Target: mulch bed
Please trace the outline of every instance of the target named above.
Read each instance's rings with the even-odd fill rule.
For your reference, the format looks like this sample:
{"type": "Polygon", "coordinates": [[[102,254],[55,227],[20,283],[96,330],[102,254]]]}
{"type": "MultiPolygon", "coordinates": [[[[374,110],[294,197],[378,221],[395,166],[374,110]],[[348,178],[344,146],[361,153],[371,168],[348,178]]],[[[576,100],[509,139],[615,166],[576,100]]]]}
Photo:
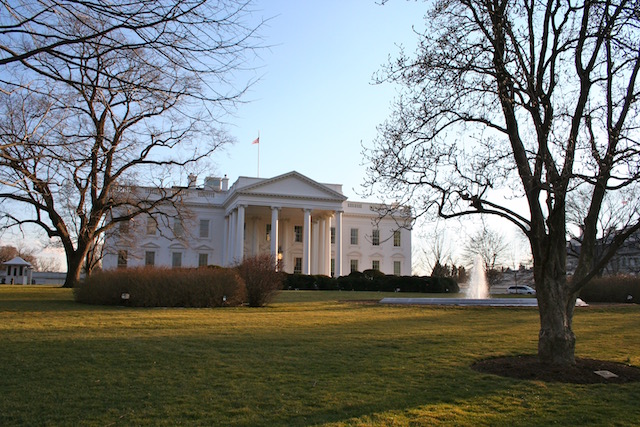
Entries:
{"type": "Polygon", "coordinates": [[[536,355],[521,355],[517,356],[500,357],[485,359],[474,363],[471,368],[479,372],[526,380],[534,380],[548,382],[556,382],[580,384],[610,383],[619,384],[640,381],[640,368],[625,364],[615,362],[582,358],[576,358],[575,366],[563,368],[541,364],[536,355]],[[604,378],[593,371],[608,371],[618,376],[613,378],[604,378]]]}

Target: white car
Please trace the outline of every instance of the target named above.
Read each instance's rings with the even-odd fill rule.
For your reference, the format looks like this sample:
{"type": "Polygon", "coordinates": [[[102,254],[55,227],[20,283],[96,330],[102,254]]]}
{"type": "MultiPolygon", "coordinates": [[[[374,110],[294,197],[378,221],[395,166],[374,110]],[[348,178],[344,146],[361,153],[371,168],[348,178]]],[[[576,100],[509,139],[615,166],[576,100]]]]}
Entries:
{"type": "Polygon", "coordinates": [[[536,294],[536,290],[526,285],[519,285],[515,286],[511,286],[507,288],[507,292],[510,294],[525,294],[534,295],[536,294]]]}

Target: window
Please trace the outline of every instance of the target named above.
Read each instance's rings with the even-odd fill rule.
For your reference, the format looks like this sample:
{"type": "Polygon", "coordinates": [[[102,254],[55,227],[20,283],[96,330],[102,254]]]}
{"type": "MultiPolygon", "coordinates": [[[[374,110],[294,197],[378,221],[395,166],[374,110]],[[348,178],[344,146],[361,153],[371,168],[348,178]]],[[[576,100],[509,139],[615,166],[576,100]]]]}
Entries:
{"type": "Polygon", "coordinates": [[[181,219],[176,218],[175,220],[174,218],[174,223],[173,232],[175,237],[182,237],[184,234],[184,226],[181,219]]]}
{"type": "Polygon", "coordinates": [[[335,277],[335,258],[332,258],[330,262],[330,273],[331,277],[335,277]]]}
{"type": "Polygon", "coordinates": [[[395,261],[393,262],[394,268],[394,275],[399,276],[401,275],[401,262],[399,261],[395,261]]]}
{"type": "Polygon", "coordinates": [[[202,238],[208,238],[209,236],[210,220],[206,219],[201,219],[200,222],[199,233],[199,237],[202,238]]]}
{"type": "Polygon", "coordinates": [[[351,260],[350,261],[350,272],[357,272],[358,270],[358,261],[357,259],[353,259],[351,260]]]}
{"type": "Polygon", "coordinates": [[[172,267],[175,268],[180,268],[182,265],[182,253],[180,252],[173,252],[172,255],[172,267]]]}
{"type": "Polygon", "coordinates": [[[373,260],[372,263],[372,269],[375,270],[379,271],[380,269],[380,261],[378,260],[373,260]]]}
{"type": "Polygon", "coordinates": [[[129,234],[130,230],[130,224],[129,220],[127,220],[120,222],[119,227],[119,229],[120,233],[124,235],[129,234]]]}
{"type": "Polygon", "coordinates": [[[303,240],[303,227],[301,226],[294,226],[294,241],[297,242],[302,242],[303,240]]]}
{"type": "Polygon", "coordinates": [[[380,242],[380,230],[378,229],[373,229],[372,232],[372,245],[377,246],[379,246],[380,242]]]}
{"type": "Polygon", "coordinates": [[[208,264],[208,254],[206,253],[200,253],[198,259],[198,266],[200,267],[207,266],[208,264]]]}
{"type": "Polygon", "coordinates": [[[356,228],[351,228],[350,233],[351,231],[351,245],[357,245],[358,243],[358,229],[356,228]]]}
{"type": "Polygon", "coordinates": [[[128,251],[126,250],[119,250],[117,256],[117,267],[120,268],[125,268],[127,267],[128,257],[128,251]]]}
{"type": "Polygon", "coordinates": [[[155,264],[155,252],[151,251],[146,251],[145,254],[145,266],[154,266],[155,264]]]}
{"type": "Polygon", "coordinates": [[[302,259],[301,257],[297,257],[295,258],[294,259],[294,274],[301,274],[302,272],[302,259]]]}
{"type": "Polygon", "coordinates": [[[400,230],[395,230],[393,236],[393,242],[394,247],[398,247],[401,246],[401,234],[400,230]]]}
{"type": "Polygon", "coordinates": [[[336,228],[334,227],[332,227],[330,228],[331,244],[335,244],[336,242],[336,228]]]}
{"type": "Polygon", "coordinates": [[[271,224],[266,224],[266,241],[269,242],[271,241],[271,224]]]}
{"type": "Polygon", "coordinates": [[[157,227],[157,223],[155,219],[153,218],[148,218],[146,224],[146,235],[155,235],[156,233],[157,227]]]}

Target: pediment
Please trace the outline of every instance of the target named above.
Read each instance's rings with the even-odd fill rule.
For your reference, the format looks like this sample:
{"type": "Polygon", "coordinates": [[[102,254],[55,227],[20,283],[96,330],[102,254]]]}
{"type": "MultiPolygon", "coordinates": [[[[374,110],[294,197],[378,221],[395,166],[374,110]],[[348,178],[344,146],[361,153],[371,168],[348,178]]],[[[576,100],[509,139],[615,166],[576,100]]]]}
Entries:
{"type": "Polygon", "coordinates": [[[264,180],[239,189],[237,192],[243,195],[268,196],[317,199],[337,201],[342,202],[347,198],[342,194],[297,172],[291,172],[273,178],[264,180]]]}

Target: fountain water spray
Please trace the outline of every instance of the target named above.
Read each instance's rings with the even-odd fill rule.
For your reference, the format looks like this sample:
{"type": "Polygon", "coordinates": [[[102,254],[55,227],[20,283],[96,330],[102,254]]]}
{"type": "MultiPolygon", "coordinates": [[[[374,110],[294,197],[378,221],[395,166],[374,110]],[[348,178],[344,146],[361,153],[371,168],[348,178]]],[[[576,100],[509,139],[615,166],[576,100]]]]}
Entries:
{"type": "Polygon", "coordinates": [[[481,256],[477,254],[474,260],[474,264],[465,298],[474,299],[485,299],[489,298],[489,292],[483,260],[481,256]]]}

